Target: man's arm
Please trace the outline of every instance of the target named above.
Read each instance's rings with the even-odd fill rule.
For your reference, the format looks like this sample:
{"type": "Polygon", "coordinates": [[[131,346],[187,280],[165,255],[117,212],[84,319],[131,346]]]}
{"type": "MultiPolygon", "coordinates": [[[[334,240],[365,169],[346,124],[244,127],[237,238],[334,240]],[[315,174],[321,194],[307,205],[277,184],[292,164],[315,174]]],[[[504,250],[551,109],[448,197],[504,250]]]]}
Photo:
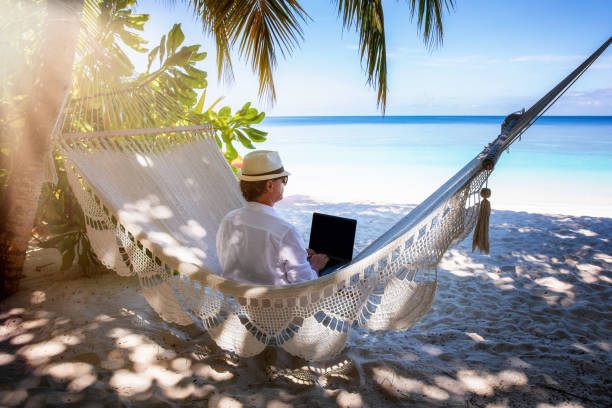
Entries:
{"type": "Polygon", "coordinates": [[[307,252],[304,248],[304,244],[296,229],[292,228],[285,235],[281,241],[280,254],[280,258],[284,265],[287,281],[291,283],[296,283],[316,279],[318,276],[317,272],[313,267],[309,261],[307,252]]]}

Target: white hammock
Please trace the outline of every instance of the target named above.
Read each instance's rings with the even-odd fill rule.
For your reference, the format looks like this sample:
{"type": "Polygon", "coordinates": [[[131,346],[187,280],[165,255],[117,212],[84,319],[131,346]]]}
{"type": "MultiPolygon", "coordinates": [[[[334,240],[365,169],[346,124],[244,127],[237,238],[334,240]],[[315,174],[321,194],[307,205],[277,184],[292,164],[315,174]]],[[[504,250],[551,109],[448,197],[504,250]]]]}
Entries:
{"type": "Polygon", "coordinates": [[[478,175],[470,178],[468,171],[451,184],[456,191],[421,213],[421,217],[408,216],[377,242],[359,254],[351,264],[333,274],[309,282],[282,287],[258,286],[224,279],[216,257],[215,234],[221,218],[229,211],[243,205],[236,178],[205,126],[198,129],[173,134],[171,145],[163,146],[135,141],[130,137],[123,137],[120,150],[108,136],[85,140],[68,139],[58,145],[69,162],[68,175],[70,183],[86,216],[87,230],[93,248],[104,265],[125,276],[135,274],[139,277],[145,297],[164,320],[180,324],[198,323],[223,348],[244,356],[258,354],[267,345],[278,345],[293,354],[312,360],[329,358],[342,350],[353,325],[377,329],[406,330],[430,309],[436,287],[436,266],[446,249],[472,227],[477,211],[477,194],[488,173],[480,171],[480,161],[474,160],[468,168],[478,175]]]}
{"type": "Polygon", "coordinates": [[[67,172],[71,186],[85,214],[88,234],[93,248],[103,264],[123,276],[137,275],[146,299],[164,320],[182,325],[197,324],[221,347],[242,356],[253,356],[269,345],[281,347],[290,353],[312,361],[331,358],[343,349],[352,327],[363,327],[375,330],[407,330],[430,309],[437,285],[437,266],[446,249],[472,231],[478,212],[480,200],[479,191],[489,175],[499,154],[518,138],[591,63],[590,59],[529,110],[508,122],[500,136],[427,199],[363,251],[349,264],[336,272],[313,281],[286,286],[260,286],[224,279],[216,256],[215,237],[220,220],[228,212],[243,205],[236,177],[220,152],[209,125],[156,129],[131,129],[136,115],[150,108],[145,102],[139,104],[138,92],[134,92],[129,106],[124,106],[108,92],[73,100],[64,113],[63,133],[56,144],[67,161],[67,172]],[[80,133],[79,120],[86,115],[107,116],[124,128],[80,133]]]}

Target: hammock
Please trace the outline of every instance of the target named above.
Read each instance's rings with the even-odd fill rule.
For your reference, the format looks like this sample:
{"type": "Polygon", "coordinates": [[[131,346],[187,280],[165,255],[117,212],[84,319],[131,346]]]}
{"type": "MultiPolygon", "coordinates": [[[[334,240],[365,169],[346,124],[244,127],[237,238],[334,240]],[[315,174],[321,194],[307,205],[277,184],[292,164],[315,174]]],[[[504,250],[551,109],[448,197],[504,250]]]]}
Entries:
{"type": "MultiPolygon", "coordinates": [[[[446,250],[472,231],[479,211],[481,188],[489,176],[497,159],[593,62],[611,42],[612,38],[528,111],[509,116],[499,136],[428,198],[365,249],[349,264],[334,273],[312,281],[286,286],[260,286],[224,279],[216,256],[215,235],[220,221],[226,213],[244,204],[235,175],[221,153],[210,126],[198,124],[163,128],[147,128],[147,113],[153,108],[138,89],[121,90],[122,99],[113,90],[97,89],[71,99],[63,111],[61,130],[54,137],[55,145],[65,158],[69,182],[85,214],[88,235],[95,252],[104,265],[123,276],[137,275],[148,304],[165,320],[181,325],[197,324],[222,348],[243,356],[255,356],[267,346],[279,347],[296,356],[315,361],[333,357],[344,348],[352,328],[361,327],[376,330],[407,330],[431,308],[437,285],[437,266],[446,250]],[[101,117],[102,129],[82,129],[87,115],[101,117]]],[[[166,113],[182,112],[182,108],[170,99],[157,95],[166,113]]]]}

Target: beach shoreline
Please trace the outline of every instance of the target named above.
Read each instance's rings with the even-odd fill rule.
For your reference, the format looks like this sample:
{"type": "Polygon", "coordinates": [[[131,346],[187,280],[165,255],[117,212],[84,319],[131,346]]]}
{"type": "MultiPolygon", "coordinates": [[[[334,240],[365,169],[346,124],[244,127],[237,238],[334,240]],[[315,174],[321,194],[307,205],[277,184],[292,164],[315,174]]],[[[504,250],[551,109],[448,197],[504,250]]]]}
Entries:
{"type": "MultiPolygon", "coordinates": [[[[313,364],[270,347],[257,357],[239,358],[222,351],[194,326],[180,326],[164,323],[145,301],[136,278],[122,278],[111,272],[84,279],[76,268],[60,273],[57,250],[33,250],[29,253],[20,292],[0,303],[0,406],[123,406],[298,407],[497,406],[542,407],[604,407],[612,402],[609,372],[612,361],[612,330],[610,297],[612,293],[612,219],[493,210],[491,217],[491,256],[471,253],[471,236],[449,250],[438,267],[438,289],[431,311],[409,331],[401,333],[353,329],[345,350],[331,361],[313,364]]],[[[361,249],[415,205],[323,202],[304,197],[288,197],[277,209],[306,235],[312,210],[358,218],[358,245],[361,249]]]]}
{"type": "MultiPolygon", "coordinates": [[[[287,195],[307,193],[318,201],[346,202],[401,203],[421,203],[475,157],[499,134],[502,117],[445,116],[439,117],[347,117],[266,118],[260,127],[267,132],[266,149],[279,151],[286,169],[292,173],[285,191],[287,195]]],[[[612,117],[565,117],[543,116],[525,134],[500,156],[488,181],[488,187],[492,190],[491,203],[493,209],[612,218],[612,185],[608,182],[612,177],[611,156],[612,117]]]]}
{"type": "MultiPolygon", "coordinates": [[[[506,201],[501,203],[494,197],[488,199],[491,203],[493,211],[508,211],[520,213],[556,216],[588,217],[599,218],[612,218],[612,205],[590,205],[586,202],[576,203],[562,203],[558,202],[553,205],[544,201],[539,203],[535,200],[524,200],[506,201]]],[[[340,206],[362,205],[383,206],[400,206],[407,209],[415,208],[418,204],[409,204],[399,203],[396,197],[390,196],[378,196],[374,199],[370,200],[357,197],[349,202],[346,198],[335,195],[310,195],[296,194],[285,197],[281,203],[285,203],[290,204],[294,202],[307,201],[317,203],[328,203],[340,206]]]]}

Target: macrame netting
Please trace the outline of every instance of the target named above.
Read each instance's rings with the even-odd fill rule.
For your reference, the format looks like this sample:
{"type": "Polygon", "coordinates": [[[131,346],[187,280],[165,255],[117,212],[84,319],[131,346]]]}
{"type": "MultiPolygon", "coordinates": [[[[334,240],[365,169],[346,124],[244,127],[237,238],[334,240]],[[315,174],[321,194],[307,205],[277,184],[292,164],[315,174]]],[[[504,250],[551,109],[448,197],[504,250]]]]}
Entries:
{"type": "MultiPolygon", "coordinates": [[[[210,126],[195,123],[169,98],[138,89],[108,90],[95,87],[95,74],[87,92],[72,97],[64,111],[63,134],[56,138],[56,145],[65,159],[69,182],[85,214],[88,234],[95,252],[104,265],[124,276],[137,275],[148,303],[164,320],[183,325],[194,323],[207,332],[218,345],[241,356],[253,356],[268,346],[281,347],[290,353],[312,361],[331,358],[342,350],[353,326],[377,330],[407,330],[431,308],[437,284],[437,266],[446,250],[473,230],[480,203],[480,190],[492,170],[495,160],[535,119],[531,110],[507,123],[500,136],[427,199],[364,250],[349,264],[336,272],[313,281],[281,287],[252,285],[222,278],[216,255],[215,236],[221,218],[228,212],[243,205],[236,177],[220,151],[210,126]],[[147,120],[151,113],[177,115],[186,126],[151,129],[147,120]],[[83,123],[97,123],[95,129],[83,123]]],[[[536,109],[538,113],[550,105],[550,100],[536,109]]],[[[79,49],[88,50],[86,41],[79,49]]]]}

